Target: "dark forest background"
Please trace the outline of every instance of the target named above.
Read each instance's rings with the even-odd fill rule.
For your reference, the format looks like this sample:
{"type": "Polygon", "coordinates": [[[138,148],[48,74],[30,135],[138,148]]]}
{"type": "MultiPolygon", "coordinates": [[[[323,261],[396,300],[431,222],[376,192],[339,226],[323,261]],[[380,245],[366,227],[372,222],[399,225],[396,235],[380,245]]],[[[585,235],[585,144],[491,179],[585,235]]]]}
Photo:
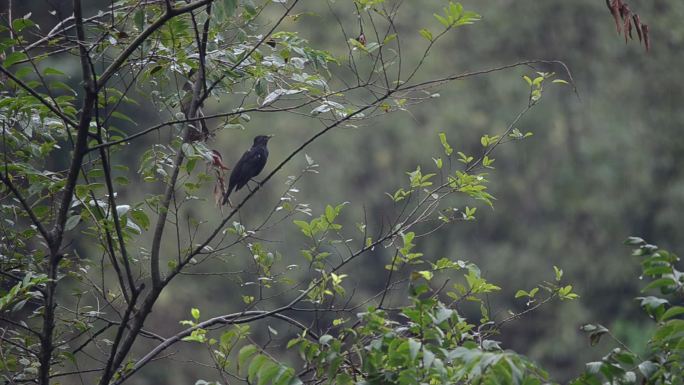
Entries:
{"type": "MultiPolygon", "coordinates": [[[[491,179],[496,208],[479,207],[477,220],[436,233],[418,246],[426,255],[458,257],[478,263],[487,279],[508,291],[529,286],[552,274],[552,265],[559,265],[582,298],[576,302],[552,304],[506,327],[504,346],[526,354],[550,370],[556,379],[569,378],[582,370],[584,363],[605,353],[604,349],[591,348],[578,327],[587,322],[604,324],[636,351],[644,349],[646,319],[634,303],[639,265],[620,244],[628,235],[636,235],[675,251],[684,249],[680,234],[683,226],[684,186],[681,164],[684,147],[682,135],[684,78],[681,69],[684,62],[684,2],[662,0],[633,1],[632,6],[651,27],[651,50],[648,54],[638,43],[625,44],[617,32],[603,0],[543,1],[527,0],[463,1],[464,6],[483,15],[483,21],[452,36],[428,57],[428,68],[441,73],[454,73],[528,59],[562,59],[572,71],[580,97],[568,89],[546,93],[542,106],[526,116],[519,126],[522,131],[532,131],[535,135],[519,145],[501,147],[491,179]]],[[[480,136],[501,131],[526,101],[522,69],[460,82],[439,91],[441,97],[404,112],[325,136],[308,154],[319,164],[321,175],[306,177],[297,198],[319,211],[326,203],[355,202],[348,218],[360,217],[363,206],[372,223],[380,224],[393,203],[383,194],[394,189],[416,165],[432,166],[431,156],[439,147],[438,132],[445,131],[454,148],[477,151],[480,136]]],[[[281,114],[261,114],[245,125],[246,130],[221,130],[211,146],[220,150],[230,167],[257,134],[276,134],[270,145],[272,159],[281,159],[286,152],[313,132],[312,121],[281,114]]],[[[220,314],[240,297],[234,294],[241,285],[227,277],[200,279],[179,279],[155,308],[154,317],[161,320],[166,313],[179,314],[195,305],[207,315],[220,314]]],[[[323,18],[326,1],[306,1],[299,9],[303,14],[297,28],[312,44],[341,54],[346,48],[336,29],[337,21],[323,18]]],[[[241,220],[247,223],[259,217],[266,203],[278,198],[286,179],[281,175],[242,211],[241,220]]],[[[360,292],[377,290],[383,283],[372,270],[358,262],[346,283],[360,292]]],[[[42,0],[15,2],[16,14],[32,12],[34,19],[47,31],[54,23],[42,0]]],[[[182,364],[157,368],[170,383],[188,383],[193,366],[182,364]]],[[[427,24],[433,16],[421,1],[409,1],[417,24],[427,24]]],[[[525,308],[522,299],[489,303],[493,314],[525,308]]],[[[144,128],[148,109],[141,105],[125,111],[144,128]]],[[[212,220],[219,217],[207,189],[206,213],[195,213],[212,220]]],[[[337,14],[350,33],[357,33],[352,12],[337,14]]],[[[375,257],[363,259],[362,263],[383,266],[389,257],[380,249],[375,257]]],[[[147,192],[144,184],[132,183],[124,193],[139,197],[147,192]]],[[[224,111],[232,103],[229,96],[219,104],[207,106],[205,113],[224,111]]],[[[401,48],[419,56],[419,36],[401,48]]],[[[88,0],[86,14],[108,2],[88,0]]],[[[293,250],[280,248],[284,259],[299,252],[292,243],[293,250]]],[[[139,159],[115,159],[135,169],[139,159]]],[[[168,332],[178,328],[177,319],[168,319],[168,332]]],[[[147,146],[160,137],[149,135],[147,146]]],[[[73,70],[76,75],[79,67],[74,57],[73,70]]]]}

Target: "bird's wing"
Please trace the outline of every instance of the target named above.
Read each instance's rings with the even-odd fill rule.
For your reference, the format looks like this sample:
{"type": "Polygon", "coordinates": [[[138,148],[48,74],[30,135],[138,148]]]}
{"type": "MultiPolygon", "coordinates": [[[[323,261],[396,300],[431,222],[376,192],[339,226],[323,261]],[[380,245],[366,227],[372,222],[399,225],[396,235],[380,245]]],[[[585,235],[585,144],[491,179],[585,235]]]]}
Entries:
{"type": "Polygon", "coordinates": [[[243,187],[250,179],[259,174],[265,165],[266,161],[265,153],[264,155],[259,149],[253,148],[246,152],[245,152],[236,165],[231,175],[229,184],[235,186],[237,191],[238,190],[243,187]]]}

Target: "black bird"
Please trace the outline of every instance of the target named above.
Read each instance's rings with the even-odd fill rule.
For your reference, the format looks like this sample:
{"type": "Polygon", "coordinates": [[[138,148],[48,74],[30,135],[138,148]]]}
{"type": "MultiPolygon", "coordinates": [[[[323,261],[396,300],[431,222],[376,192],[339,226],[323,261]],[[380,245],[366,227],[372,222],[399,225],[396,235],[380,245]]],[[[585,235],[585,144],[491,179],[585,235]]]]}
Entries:
{"type": "Polygon", "coordinates": [[[262,171],[267,161],[268,155],[267,143],[272,136],[259,135],[254,138],[253,146],[249,150],[244,153],[233,169],[230,176],[228,188],[224,195],[222,204],[226,204],[229,200],[229,196],[233,190],[238,191],[262,171]]]}

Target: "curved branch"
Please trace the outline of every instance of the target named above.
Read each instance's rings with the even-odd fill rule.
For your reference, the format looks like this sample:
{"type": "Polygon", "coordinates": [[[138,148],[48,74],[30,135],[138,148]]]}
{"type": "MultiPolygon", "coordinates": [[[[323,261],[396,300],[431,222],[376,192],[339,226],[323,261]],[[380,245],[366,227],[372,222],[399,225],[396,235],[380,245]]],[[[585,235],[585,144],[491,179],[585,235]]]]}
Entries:
{"type": "Polygon", "coordinates": [[[245,323],[253,321],[255,317],[263,318],[270,317],[280,319],[293,325],[304,331],[313,339],[318,340],[318,336],[302,323],[292,318],[276,312],[251,310],[215,317],[205,321],[201,322],[194,326],[186,329],[168,338],[136,362],[134,366],[117,380],[113,385],[118,385],[134,374],[158,355],[166,349],[190,335],[197,329],[204,329],[216,325],[232,325],[245,323]],[[245,316],[253,316],[248,318],[240,318],[245,316]]]}

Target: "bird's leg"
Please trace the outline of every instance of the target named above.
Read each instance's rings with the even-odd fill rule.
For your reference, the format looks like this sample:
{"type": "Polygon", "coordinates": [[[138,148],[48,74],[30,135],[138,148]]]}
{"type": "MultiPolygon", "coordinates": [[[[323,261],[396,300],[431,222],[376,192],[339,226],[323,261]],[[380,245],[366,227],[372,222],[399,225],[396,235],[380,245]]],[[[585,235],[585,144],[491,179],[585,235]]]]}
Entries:
{"type": "Polygon", "coordinates": [[[262,185],[262,182],[258,181],[253,178],[252,177],[245,185],[248,189],[251,192],[249,193],[253,192],[253,190],[249,184],[249,182],[253,182],[259,187],[263,186],[262,185]]]}

